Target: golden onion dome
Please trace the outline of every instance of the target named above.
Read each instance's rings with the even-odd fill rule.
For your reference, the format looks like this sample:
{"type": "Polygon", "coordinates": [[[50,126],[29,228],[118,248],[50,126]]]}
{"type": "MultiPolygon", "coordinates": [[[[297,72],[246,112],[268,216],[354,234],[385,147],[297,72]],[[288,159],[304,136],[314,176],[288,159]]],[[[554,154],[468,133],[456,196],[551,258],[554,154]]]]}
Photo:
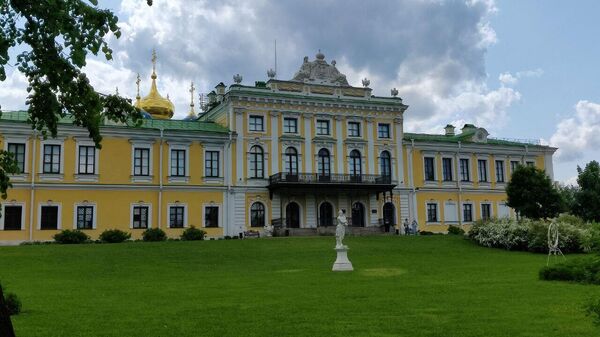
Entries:
{"type": "Polygon", "coordinates": [[[168,119],[172,118],[174,111],[174,106],[168,97],[166,98],[162,97],[158,91],[156,81],[157,76],[155,70],[156,55],[153,51],[152,63],[153,61],[153,71],[151,77],[152,81],[150,91],[148,95],[143,98],[136,100],[136,107],[137,107],[149,113],[153,118],[160,119],[168,119]]]}

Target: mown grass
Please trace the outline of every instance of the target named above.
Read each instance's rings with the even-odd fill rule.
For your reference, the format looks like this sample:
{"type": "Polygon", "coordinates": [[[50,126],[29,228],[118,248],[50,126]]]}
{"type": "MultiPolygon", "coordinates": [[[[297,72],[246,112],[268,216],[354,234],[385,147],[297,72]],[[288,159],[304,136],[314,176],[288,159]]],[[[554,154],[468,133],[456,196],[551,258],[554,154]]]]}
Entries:
{"type": "Polygon", "coordinates": [[[585,315],[582,307],[587,298],[600,295],[600,287],[538,280],[538,270],[547,263],[545,255],[481,248],[459,237],[434,236],[430,237],[351,237],[346,240],[355,271],[350,273],[330,272],[334,259],[334,237],[286,238],[192,242],[136,243],[91,245],[57,245],[0,247],[0,278],[9,291],[17,293],[23,302],[23,313],[12,319],[18,336],[317,336],[598,336],[600,332],[585,315]]]}

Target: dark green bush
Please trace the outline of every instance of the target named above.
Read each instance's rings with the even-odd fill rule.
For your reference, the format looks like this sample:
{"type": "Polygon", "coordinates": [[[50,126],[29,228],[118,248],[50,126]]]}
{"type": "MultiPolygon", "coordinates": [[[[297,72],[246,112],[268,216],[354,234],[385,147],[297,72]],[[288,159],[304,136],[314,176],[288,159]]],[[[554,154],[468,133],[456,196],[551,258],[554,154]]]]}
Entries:
{"type": "Polygon", "coordinates": [[[120,243],[127,240],[131,238],[131,234],[117,229],[113,229],[111,230],[106,230],[101,233],[99,238],[101,242],[108,243],[120,243]]]}
{"type": "Polygon", "coordinates": [[[206,233],[206,232],[197,228],[193,226],[189,228],[185,229],[181,235],[181,240],[188,241],[192,241],[203,240],[206,233]]]}
{"type": "Polygon", "coordinates": [[[584,283],[600,284],[600,257],[595,256],[591,258],[580,258],[572,259],[550,266],[546,266],[541,269],[539,273],[540,280],[551,280],[568,281],[584,283]]]}
{"type": "Polygon", "coordinates": [[[79,244],[87,242],[90,240],[90,237],[85,233],[79,230],[71,230],[67,229],[60,232],[54,235],[53,238],[57,243],[64,244],[79,244]]]}
{"type": "Polygon", "coordinates": [[[166,234],[162,229],[156,228],[152,228],[145,230],[142,235],[143,241],[150,242],[165,241],[167,238],[166,234]]]}
{"type": "Polygon", "coordinates": [[[418,234],[421,235],[426,236],[435,235],[439,233],[435,233],[430,231],[419,231],[418,234]]]}
{"type": "Polygon", "coordinates": [[[18,298],[16,294],[12,293],[7,293],[5,296],[5,302],[8,312],[9,316],[17,315],[21,312],[22,304],[20,300],[18,298]]]}
{"type": "Polygon", "coordinates": [[[465,231],[461,228],[457,226],[450,225],[447,230],[448,234],[457,235],[464,235],[465,233],[465,231]]]}

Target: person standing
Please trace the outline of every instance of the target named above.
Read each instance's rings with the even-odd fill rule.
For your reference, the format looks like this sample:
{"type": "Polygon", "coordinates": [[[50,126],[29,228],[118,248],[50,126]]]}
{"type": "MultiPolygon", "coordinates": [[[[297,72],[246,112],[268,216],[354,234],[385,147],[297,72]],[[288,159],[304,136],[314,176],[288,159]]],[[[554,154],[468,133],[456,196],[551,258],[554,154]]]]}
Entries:
{"type": "Polygon", "coordinates": [[[417,235],[418,228],[418,224],[416,220],[417,219],[414,219],[411,225],[411,231],[413,235],[417,235]]]}
{"type": "Polygon", "coordinates": [[[404,234],[404,235],[408,235],[410,234],[409,223],[407,218],[406,217],[403,224],[404,234]]]}

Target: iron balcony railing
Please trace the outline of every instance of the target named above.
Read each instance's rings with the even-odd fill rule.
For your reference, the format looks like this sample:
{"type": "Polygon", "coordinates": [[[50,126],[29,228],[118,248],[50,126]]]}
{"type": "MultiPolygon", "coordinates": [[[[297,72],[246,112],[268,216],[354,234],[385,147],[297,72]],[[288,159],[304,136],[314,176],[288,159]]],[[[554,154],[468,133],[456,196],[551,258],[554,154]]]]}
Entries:
{"type": "Polygon", "coordinates": [[[269,180],[269,184],[289,183],[310,184],[388,184],[392,184],[391,176],[383,175],[369,175],[363,174],[359,175],[347,174],[335,174],[323,175],[316,173],[303,173],[291,174],[281,172],[270,176],[269,180]]]}

